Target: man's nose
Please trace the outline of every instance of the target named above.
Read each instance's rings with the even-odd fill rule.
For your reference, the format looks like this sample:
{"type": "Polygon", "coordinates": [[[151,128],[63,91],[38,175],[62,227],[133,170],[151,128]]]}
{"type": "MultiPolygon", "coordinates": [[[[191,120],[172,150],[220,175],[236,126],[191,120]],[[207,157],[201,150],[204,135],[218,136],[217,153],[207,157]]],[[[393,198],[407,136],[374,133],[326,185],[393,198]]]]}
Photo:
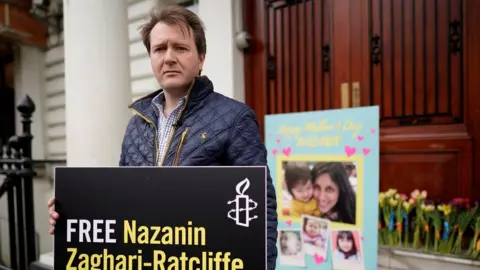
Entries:
{"type": "Polygon", "coordinates": [[[172,48],[168,48],[165,55],[165,59],[164,57],[166,63],[168,64],[173,63],[176,61],[175,54],[172,48]]]}

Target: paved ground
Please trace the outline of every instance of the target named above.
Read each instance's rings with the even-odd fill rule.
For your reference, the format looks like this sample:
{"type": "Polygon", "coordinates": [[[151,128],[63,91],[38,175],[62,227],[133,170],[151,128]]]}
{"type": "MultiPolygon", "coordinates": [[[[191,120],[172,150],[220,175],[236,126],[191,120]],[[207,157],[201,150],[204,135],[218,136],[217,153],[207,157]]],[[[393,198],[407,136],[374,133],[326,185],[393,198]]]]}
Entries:
{"type": "MultiPolygon", "coordinates": [[[[480,270],[480,261],[475,262],[476,266],[471,265],[467,265],[463,263],[456,263],[438,259],[434,259],[432,255],[428,255],[403,252],[393,252],[388,249],[384,249],[380,248],[379,253],[379,260],[378,270],[443,270],[441,269],[450,270],[480,270]],[[411,257],[416,256],[418,257],[411,257]]],[[[30,270],[52,270],[53,268],[46,265],[53,265],[53,253],[45,254],[40,258],[41,263],[36,265],[36,267],[30,270]]],[[[367,270],[376,270],[374,269],[364,269],[367,270]]]]}

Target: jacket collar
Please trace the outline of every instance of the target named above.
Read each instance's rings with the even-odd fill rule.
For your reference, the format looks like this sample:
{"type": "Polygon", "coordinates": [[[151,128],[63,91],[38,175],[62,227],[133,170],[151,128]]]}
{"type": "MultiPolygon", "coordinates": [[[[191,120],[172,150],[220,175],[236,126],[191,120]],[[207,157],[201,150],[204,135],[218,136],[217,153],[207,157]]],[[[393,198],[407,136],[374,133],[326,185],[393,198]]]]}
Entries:
{"type": "MultiPolygon", "coordinates": [[[[186,112],[191,110],[200,102],[207,96],[214,91],[213,84],[207,76],[203,75],[201,76],[197,76],[192,83],[192,85],[188,92],[186,96],[185,105],[184,111],[186,112]]],[[[145,119],[148,122],[156,123],[156,119],[157,117],[154,109],[152,105],[152,101],[158,94],[163,92],[163,89],[159,89],[145,96],[138,99],[128,106],[131,109],[141,117],[145,119]]]]}

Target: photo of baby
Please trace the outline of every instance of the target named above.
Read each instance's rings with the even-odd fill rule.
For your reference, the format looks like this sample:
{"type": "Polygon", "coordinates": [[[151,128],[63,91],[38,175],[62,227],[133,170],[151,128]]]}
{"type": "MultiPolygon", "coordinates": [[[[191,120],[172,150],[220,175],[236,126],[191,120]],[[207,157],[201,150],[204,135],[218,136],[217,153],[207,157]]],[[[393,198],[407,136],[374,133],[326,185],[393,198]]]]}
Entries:
{"type": "Polygon", "coordinates": [[[293,162],[287,164],[285,170],[285,182],[287,190],[291,196],[290,209],[290,215],[292,216],[299,217],[304,214],[310,215],[314,215],[318,216],[320,213],[318,209],[317,203],[313,196],[313,184],[310,180],[311,176],[310,168],[307,163],[293,162]]]}
{"type": "Polygon", "coordinates": [[[292,229],[282,229],[278,231],[279,247],[279,254],[280,264],[290,266],[305,267],[305,257],[304,248],[303,244],[301,240],[301,231],[292,229]]]}
{"type": "Polygon", "coordinates": [[[361,235],[359,230],[333,230],[331,236],[331,244],[333,264],[333,269],[343,270],[344,269],[364,269],[363,264],[363,259],[361,253],[362,249],[361,244],[361,235]]]}
{"type": "Polygon", "coordinates": [[[282,188],[279,192],[280,200],[282,200],[279,216],[290,219],[298,218],[299,223],[302,215],[308,215],[330,220],[334,222],[350,224],[356,224],[356,199],[357,177],[354,165],[341,162],[313,161],[306,162],[298,161],[284,161],[282,164],[282,170],[277,175],[277,181],[282,188]]]}
{"type": "Polygon", "coordinates": [[[325,258],[327,257],[327,249],[328,245],[329,233],[330,222],[327,220],[311,216],[304,215],[302,218],[302,241],[304,245],[304,249],[306,254],[310,255],[314,255],[316,254],[325,258]]]}

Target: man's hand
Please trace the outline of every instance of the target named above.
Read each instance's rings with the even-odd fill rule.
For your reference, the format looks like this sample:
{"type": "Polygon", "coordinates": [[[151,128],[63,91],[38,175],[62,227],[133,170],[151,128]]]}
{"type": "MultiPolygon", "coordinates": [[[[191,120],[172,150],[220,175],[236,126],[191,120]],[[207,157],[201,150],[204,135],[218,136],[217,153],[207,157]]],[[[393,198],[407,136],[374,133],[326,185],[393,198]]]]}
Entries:
{"type": "Polygon", "coordinates": [[[56,211],[55,213],[55,198],[53,197],[48,200],[47,206],[49,209],[49,222],[52,227],[49,232],[52,236],[54,233],[54,229],[56,222],[56,221],[59,217],[59,215],[56,211]]]}

